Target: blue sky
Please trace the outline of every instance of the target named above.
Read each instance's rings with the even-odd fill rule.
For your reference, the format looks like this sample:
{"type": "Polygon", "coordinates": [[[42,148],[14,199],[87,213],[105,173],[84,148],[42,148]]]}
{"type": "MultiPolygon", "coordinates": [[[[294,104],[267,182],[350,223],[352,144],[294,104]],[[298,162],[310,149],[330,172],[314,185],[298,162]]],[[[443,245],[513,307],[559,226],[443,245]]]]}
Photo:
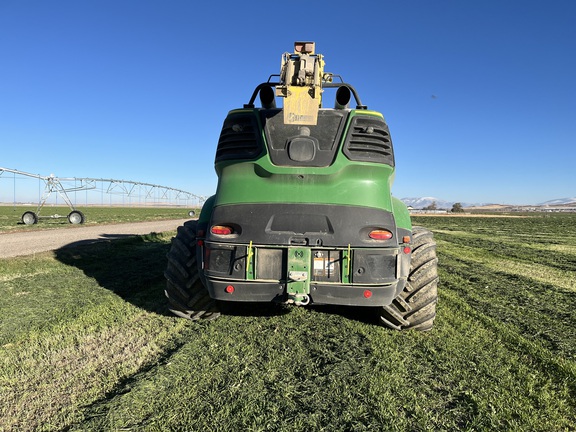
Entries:
{"type": "MultiPolygon", "coordinates": [[[[576,4],[571,0],[445,1],[279,2],[120,0],[78,1],[0,0],[0,166],[45,175],[125,179],[159,184],[206,196],[214,193],[217,181],[212,162],[222,122],[228,111],[247,102],[255,86],[279,70],[281,53],[292,50],[294,40],[313,40],[326,61],[326,71],[339,74],[356,87],[364,104],[385,114],[395,146],[397,171],[393,192],[396,197],[434,196],[449,201],[530,204],[576,195],[576,4]]],[[[12,200],[12,184],[4,180],[0,197],[12,200]]]]}

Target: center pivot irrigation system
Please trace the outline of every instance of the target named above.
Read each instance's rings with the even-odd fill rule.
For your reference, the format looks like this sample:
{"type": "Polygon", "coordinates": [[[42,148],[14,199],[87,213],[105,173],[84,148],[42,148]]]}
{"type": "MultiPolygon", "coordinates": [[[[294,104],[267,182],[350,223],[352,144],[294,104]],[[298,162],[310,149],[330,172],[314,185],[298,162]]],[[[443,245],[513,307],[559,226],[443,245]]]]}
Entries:
{"type": "Polygon", "coordinates": [[[199,196],[186,191],[148,183],[125,180],[95,178],[57,177],[52,174],[48,176],[43,176],[12,169],[0,167],[0,177],[4,172],[14,174],[14,182],[17,175],[34,178],[44,183],[44,189],[36,211],[26,211],[22,216],[22,223],[29,225],[36,224],[40,218],[67,218],[70,224],[82,224],[85,220],[85,216],[81,211],[76,209],[68,194],[71,192],[95,190],[98,183],[106,186],[106,193],[123,195],[131,198],[144,195],[144,199],[153,198],[163,200],[187,201],[192,200],[201,205],[207,198],[199,196]],[[58,215],[40,216],[40,212],[49,198],[53,193],[57,193],[69,207],[71,211],[67,216],[58,215]]]}

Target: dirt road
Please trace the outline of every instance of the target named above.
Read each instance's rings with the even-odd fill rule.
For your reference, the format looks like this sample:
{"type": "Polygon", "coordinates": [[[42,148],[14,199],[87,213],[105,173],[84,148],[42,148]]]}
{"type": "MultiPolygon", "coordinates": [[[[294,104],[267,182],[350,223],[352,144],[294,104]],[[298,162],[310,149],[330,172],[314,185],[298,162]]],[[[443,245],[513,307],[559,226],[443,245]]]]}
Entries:
{"type": "Polygon", "coordinates": [[[38,253],[57,249],[76,242],[93,242],[125,237],[131,235],[138,235],[175,230],[179,226],[189,219],[180,219],[176,220],[157,221],[133,223],[90,226],[82,226],[64,229],[41,230],[26,232],[4,233],[0,234],[0,258],[7,258],[38,253]]]}

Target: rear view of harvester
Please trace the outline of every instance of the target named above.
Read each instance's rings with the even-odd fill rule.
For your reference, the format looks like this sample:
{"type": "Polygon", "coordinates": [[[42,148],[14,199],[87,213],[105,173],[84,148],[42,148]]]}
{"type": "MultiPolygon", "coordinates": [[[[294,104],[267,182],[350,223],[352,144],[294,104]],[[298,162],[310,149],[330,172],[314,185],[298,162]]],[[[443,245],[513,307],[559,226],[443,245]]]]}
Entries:
{"type": "Polygon", "coordinates": [[[212,319],[218,317],[221,309],[232,302],[276,302],[298,305],[319,304],[361,306],[377,311],[381,324],[394,329],[430,330],[435,319],[437,296],[437,268],[436,247],[431,232],[419,227],[413,227],[406,206],[390,194],[396,165],[388,127],[381,113],[369,110],[361,102],[354,88],[334,75],[324,72],[323,56],[315,53],[314,42],[297,42],[293,53],[284,53],[280,74],[257,86],[248,104],[229,112],[224,121],[214,160],[218,181],[217,193],[207,200],[197,221],[189,221],[179,228],[168,256],[166,296],[174,314],[191,319],[212,319]],[[336,88],[334,108],[322,107],[322,95],[326,88],[336,88]],[[276,99],[283,99],[282,108],[277,108],[276,99]],[[259,94],[261,107],[254,106],[259,94]],[[352,96],[357,104],[350,108],[352,96]]]}

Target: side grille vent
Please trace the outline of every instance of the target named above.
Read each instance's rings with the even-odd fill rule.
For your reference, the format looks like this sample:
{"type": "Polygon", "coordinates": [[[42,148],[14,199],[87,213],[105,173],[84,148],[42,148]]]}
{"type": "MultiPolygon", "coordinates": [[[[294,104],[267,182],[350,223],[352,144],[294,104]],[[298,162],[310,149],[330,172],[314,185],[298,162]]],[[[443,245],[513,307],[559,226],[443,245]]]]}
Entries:
{"type": "Polygon", "coordinates": [[[219,140],[215,158],[216,162],[232,159],[251,159],[256,157],[261,153],[262,147],[258,132],[259,130],[256,119],[253,115],[230,115],[224,122],[219,140]]]}
{"type": "Polygon", "coordinates": [[[363,161],[387,164],[394,167],[394,160],[393,149],[388,127],[382,119],[371,117],[361,116],[357,116],[353,118],[348,131],[344,145],[344,153],[350,160],[357,161],[363,161]]]}

